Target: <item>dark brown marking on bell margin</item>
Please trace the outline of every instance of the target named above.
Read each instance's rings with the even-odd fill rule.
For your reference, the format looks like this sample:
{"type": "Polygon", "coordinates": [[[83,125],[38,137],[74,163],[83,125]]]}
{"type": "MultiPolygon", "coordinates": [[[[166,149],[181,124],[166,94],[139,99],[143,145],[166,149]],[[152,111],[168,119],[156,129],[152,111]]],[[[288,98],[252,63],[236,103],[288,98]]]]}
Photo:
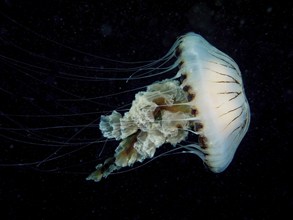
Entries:
{"type": "Polygon", "coordinates": [[[195,94],[189,93],[187,97],[188,101],[192,101],[195,97],[195,94]]]}
{"type": "Polygon", "coordinates": [[[208,147],[208,143],[207,145],[208,139],[204,136],[200,135],[198,138],[199,145],[200,145],[202,149],[207,149],[208,147]]]}

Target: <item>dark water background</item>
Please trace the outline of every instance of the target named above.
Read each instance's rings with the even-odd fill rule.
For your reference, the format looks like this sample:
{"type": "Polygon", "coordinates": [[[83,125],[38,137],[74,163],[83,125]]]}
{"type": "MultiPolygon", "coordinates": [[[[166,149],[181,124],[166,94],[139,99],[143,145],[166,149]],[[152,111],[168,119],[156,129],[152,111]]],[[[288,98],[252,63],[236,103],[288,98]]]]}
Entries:
{"type": "MultiPolygon", "coordinates": [[[[151,83],[154,79],[127,83],[123,81],[85,82],[58,79],[59,72],[66,72],[90,74],[86,68],[68,67],[63,62],[86,66],[107,66],[122,67],[119,63],[102,60],[94,55],[120,60],[131,61],[157,59],[166,53],[178,36],[190,31],[200,34],[218,48],[231,56],[239,64],[251,110],[251,125],[229,168],[221,174],[214,174],[206,170],[199,159],[192,155],[174,155],[156,160],[139,169],[119,175],[113,175],[99,183],[85,181],[85,177],[94,167],[101,146],[94,145],[38,167],[21,165],[30,161],[40,160],[51,154],[56,148],[15,141],[22,137],[27,142],[31,140],[28,133],[1,129],[0,144],[0,201],[1,219],[110,219],[117,216],[121,219],[198,219],[204,217],[208,219],[274,219],[293,209],[292,185],[289,180],[293,176],[290,162],[292,125],[292,21],[292,4],[275,1],[223,1],[219,0],[201,1],[125,1],[33,1],[7,0],[0,3],[0,84],[1,104],[0,127],[17,127],[16,121],[27,127],[37,127],[59,125],[76,125],[90,123],[93,118],[48,118],[12,117],[12,121],[6,116],[11,114],[38,115],[49,113],[71,114],[80,112],[109,111],[133,99],[134,93],[107,98],[93,102],[60,102],[60,98],[69,98],[56,88],[65,89],[81,97],[92,97],[96,95],[119,92],[121,88],[133,89],[151,83]],[[41,70],[31,65],[41,66],[46,69],[46,76],[40,74],[41,70]],[[21,65],[16,61],[27,63],[32,66],[21,65]]],[[[81,138],[94,137],[98,129],[88,134],[80,134],[81,138]]],[[[41,137],[48,138],[46,131],[42,131],[41,137]]],[[[110,73],[102,73],[98,76],[108,77],[110,73]]],[[[70,137],[70,135],[62,132],[61,136],[70,137]]],[[[64,130],[49,135],[57,135],[64,130]]],[[[61,149],[68,153],[72,150],[61,149]]],[[[116,72],[110,76],[119,76],[116,72]]]]}

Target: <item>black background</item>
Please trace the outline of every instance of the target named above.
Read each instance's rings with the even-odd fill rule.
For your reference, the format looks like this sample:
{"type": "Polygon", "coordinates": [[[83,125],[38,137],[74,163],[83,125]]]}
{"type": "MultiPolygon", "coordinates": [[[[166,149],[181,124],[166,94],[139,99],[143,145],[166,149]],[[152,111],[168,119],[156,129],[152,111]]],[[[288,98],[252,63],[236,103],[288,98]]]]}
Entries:
{"type": "MultiPolygon", "coordinates": [[[[292,132],[292,84],[290,75],[292,70],[292,5],[267,1],[173,1],[75,1],[32,1],[9,0],[1,1],[0,16],[1,96],[0,185],[1,219],[53,219],[59,217],[67,219],[109,219],[115,217],[122,219],[197,219],[201,218],[262,219],[273,219],[281,216],[293,208],[292,185],[289,181],[292,176],[289,145],[292,132]],[[87,175],[99,161],[96,157],[103,142],[84,149],[74,148],[65,150],[69,154],[39,167],[28,162],[42,159],[54,152],[55,147],[41,146],[37,143],[24,143],[17,141],[26,132],[20,130],[12,131],[8,128],[40,127],[60,125],[84,124],[91,122],[94,118],[87,118],[84,123],[78,116],[71,119],[50,118],[12,117],[13,114],[31,115],[62,114],[99,111],[109,111],[133,99],[134,92],[101,99],[96,103],[83,101],[60,102],[59,98],[68,98],[56,87],[84,97],[120,92],[119,87],[132,89],[152,83],[154,79],[128,83],[124,81],[82,82],[58,79],[58,73],[71,71],[77,74],[88,74],[87,69],[76,67],[70,68],[62,62],[85,66],[102,66],[122,67],[119,63],[100,59],[96,56],[127,61],[158,59],[169,49],[177,37],[189,31],[199,33],[211,43],[232,57],[239,65],[242,72],[245,89],[251,108],[251,125],[229,168],[221,174],[214,174],[206,170],[199,159],[193,155],[181,154],[160,158],[140,168],[124,173],[113,175],[99,183],[84,181],[87,175]],[[20,69],[17,61],[42,67],[51,73],[44,77],[39,69],[22,64],[20,69]],[[32,75],[40,80],[33,80],[32,75]]],[[[118,77],[119,73],[101,73],[100,77],[118,77]]],[[[93,138],[98,132],[98,127],[89,135],[93,138]]],[[[37,142],[28,135],[24,141],[37,142]]],[[[60,136],[71,137],[65,133],[60,136]]],[[[45,131],[40,135],[46,137],[45,131]]]]}

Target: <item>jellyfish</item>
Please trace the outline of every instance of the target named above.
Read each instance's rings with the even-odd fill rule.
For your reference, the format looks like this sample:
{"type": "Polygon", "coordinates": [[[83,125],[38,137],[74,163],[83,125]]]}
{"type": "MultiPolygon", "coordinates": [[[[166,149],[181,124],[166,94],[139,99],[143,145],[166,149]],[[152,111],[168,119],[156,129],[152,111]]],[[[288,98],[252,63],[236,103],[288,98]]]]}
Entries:
{"type": "MultiPolygon", "coordinates": [[[[162,70],[160,74],[178,67],[178,71],[173,77],[152,83],[145,90],[137,93],[129,110],[123,114],[115,110],[109,115],[102,115],[100,119],[99,128],[105,138],[120,141],[113,156],[108,158],[104,162],[97,165],[95,170],[86,178],[97,182],[114,172],[126,167],[131,167],[137,162],[141,162],[154,157],[157,148],[165,144],[170,144],[175,148],[179,148],[185,152],[197,155],[212,172],[219,173],[225,170],[231,162],[240,143],[248,129],[250,121],[250,111],[248,102],[245,95],[241,73],[237,64],[233,59],[213,46],[198,34],[192,32],[179,37],[170,50],[160,61],[170,60],[175,57],[176,61],[169,67],[162,70]],[[187,144],[180,144],[192,135],[196,135],[198,140],[187,144]]],[[[147,73],[142,74],[134,72],[130,78],[137,77],[141,79],[148,77],[147,73]]],[[[156,62],[148,66],[152,67],[156,62]]]]}
{"type": "Polygon", "coordinates": [[[236,63],[228,56],[211,45],[198,34],[188,33],[178,38],[166,55],[157,60],[131,62],[115,60],[90,54],[65,45],[38,34],[26,27],[19,26],[13,21],[12,26],[16,25],[15,31],[25,32],[28,38],[23,38],[23,42],[13,41],[4,32],[0,39],[3,45],[0,56],[0,60],[3,65],[0,86],[1,94],[9,105],[2,105],[0,115],[1,120],[0,133],[3,146],[1,155],[6,155],[1,160],[0,167],[26,167],[45,172],[60,172],[75,169],[81,169],[81,174],[88,175],[89,171],[88,164],[98,164],[93,172],[88,176],[88,180],[98,181],[112,173],[118,173],[121,168],[132,167],[137,162],[144,162],[175,151],[197,155],[212,172],[221,172],[228,166],[248,128],[250,119],[249,106],[245,95],[240,71],[236,63]],[[120,143],[112,156],[101,162],[101,156],[112,150],[110,144],[119,141],[120,143]],[[165,144],[174,146],[165,154],[156,154],[156,149],[165,144]],[[38,52],[40,45],[50,45],[54,54],[38,52]],[[97,60],[106,63],[105,66],[95,65],[97,60]],[[65,52],[66,56],[55,58],[56,54],[65,52]],[[97,134],[98,127],[103,137],[99,138],[97,134]],[[137,82],[149,85],[139,87],[137,82]],[[90,160],[83,152],[90,153],[90,160]],[[32,44],[30,37],[37,39],[32,44]],[[116,67],[106,66],[112,63],[116,67]],[[103,85],[114,85],[108,88],[103,85]],[[130,100],[135,93],[134,101],[130,100]],[[117,104],[117,100],[121,100],[121,104],[117,104]]]}

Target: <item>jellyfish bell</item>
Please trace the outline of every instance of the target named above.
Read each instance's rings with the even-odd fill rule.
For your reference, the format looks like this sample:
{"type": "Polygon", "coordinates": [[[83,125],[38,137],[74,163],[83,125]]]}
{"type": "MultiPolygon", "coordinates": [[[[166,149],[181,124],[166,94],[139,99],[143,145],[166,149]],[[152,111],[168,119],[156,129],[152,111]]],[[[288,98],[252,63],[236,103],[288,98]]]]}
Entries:
{"type": "MultiPolygon", "coordinates": [[[[113,172],[125,167],[131,166],[137,161],[142,162],[148,158],[153,158],[157,149],[167,142],[175,147],[180,146],[186,152],[192,153],[200,157],[211,171],[217,173],[224,171],[231,162],[240,143],[247,131],[250,121],[250,108],[244,92],[243,82],[240,71],[234,60],[224,53],[214,47],[198,34],[188,33],[179,37],[167,55],[160,60],[162,61],[177,57],[175,63],[161,73],[169,71],[175,67],[179,68],[177,74],[172,78],[156,82],[148,86],[146,90],[137,93],[130,109],[122,115],[114,110],[111,115],[102,116],[99,127],[104,137],[121,141],[112,157],[108,158],[105,162],[97,165],[96,170],[88,176],[87,180],[99,181],[113,172]],[[198,135],[198,142],[183,145],[179,143],[187,139],[189,135],[198,135]]],[[[144,78],[149,76],[145,74],[135,75],[136,71],[130,78],[144,78]]]]}

